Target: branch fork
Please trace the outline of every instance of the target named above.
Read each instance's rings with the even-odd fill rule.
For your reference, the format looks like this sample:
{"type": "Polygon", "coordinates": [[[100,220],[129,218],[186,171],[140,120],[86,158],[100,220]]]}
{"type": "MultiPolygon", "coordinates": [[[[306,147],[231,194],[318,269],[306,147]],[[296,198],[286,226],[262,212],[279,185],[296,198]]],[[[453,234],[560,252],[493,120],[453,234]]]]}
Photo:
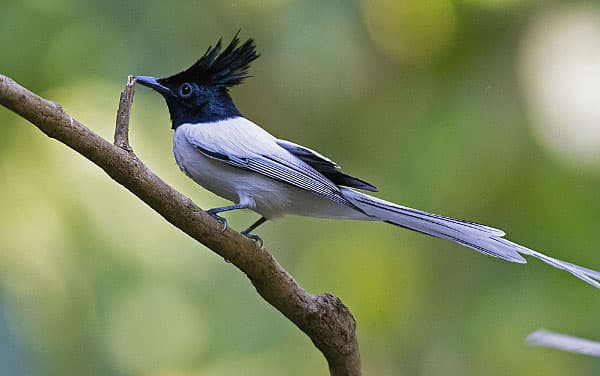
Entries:
{"type": "Polygon", "coordinates": [[[356,336],[356,324],[351,312],[335,295],[327,294],[313,295],[305,291],[265,248],[261,247],[254,241],[230,229],[222,231],[222,225],[185,196],[177,191],[152,172],[134,153],[128,139],[130,112],[135,91],[135,79],[130,75],[124,90],[121,94],[115,129],[114,144],[109,142],[66,113],[59,105],[43,98],[21,86],[11,79],[0,74],[0,104],[29,121],[48,136],[63,143],[100,167],[114,180],[130,191],[173,225],[230,262],[247,275],[259,294],[307,335],[327,359],[331,376],[357,376],[361,374],[359,349],[356,336]]]}

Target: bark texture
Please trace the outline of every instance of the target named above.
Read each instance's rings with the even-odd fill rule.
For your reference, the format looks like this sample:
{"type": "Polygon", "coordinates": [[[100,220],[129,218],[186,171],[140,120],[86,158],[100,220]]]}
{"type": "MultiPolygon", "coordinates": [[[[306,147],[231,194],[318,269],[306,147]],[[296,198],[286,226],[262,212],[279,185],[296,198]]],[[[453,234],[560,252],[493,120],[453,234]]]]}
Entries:
{"type": "Polygon", "coordinates": [[[48,136],[61,142],[102,168],[112,179],[126,188],[174,226],[226,259],[247,275],[259,294],[307,335],[327,359],[331,376],[355,376],[361,374],[359,352],[355,330],[356,324],[351,312],[335,295],[327,294],[313,295],[304,290],[267,250],[254,241],[230,229],[222,230],[222,225],[186,197],[167,184],[150,170],[133,152],[128,142],[129,112],[133,100],[134,80],[130,77],[120,100],[114,144],[101,137],[65,112],[60,105],[45,99],[24,88],[8,77],[0,75],[0,104],[29,121],[48,136]]]}

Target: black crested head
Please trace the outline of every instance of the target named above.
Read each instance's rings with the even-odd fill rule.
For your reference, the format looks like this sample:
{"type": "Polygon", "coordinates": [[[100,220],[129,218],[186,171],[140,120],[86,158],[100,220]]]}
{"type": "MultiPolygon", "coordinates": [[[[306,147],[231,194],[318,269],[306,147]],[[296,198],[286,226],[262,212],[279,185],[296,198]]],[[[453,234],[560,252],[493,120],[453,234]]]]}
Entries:
{"type": "Polygon", "coordinates": [[[239,84],[249,76],[247,72],[251,62],[259,57],[253,39],[249,39],[240,46],[239,31],[223,51],[221,38],[214,47],[210,46],[203,56],[187,70],[168,77],[159,79],[145,76],[136,76],[137,81],[141,84],[152,88],[161,94],[166,100],[172,120],[173,130],[184,123],[204,123],[217,121],[235,117],[241,116],[228,92],[228,88],[239,84]]]}
{"type": "Polygon", "coordinates": [[[188,69],[175,75],[159,80],[163,83],[188,81],[195,82],[202,85],[223,88],[231,87],[239,84],[245,79],[250,77],[247,72],[250,66],[250,63],[259,57],[253,39],[248,39],[240,47],[239,30],[226,48],[221,53],[222,45],[222,39],[219,40],[214,47],[210,46],[202,57],[188,69]]]}

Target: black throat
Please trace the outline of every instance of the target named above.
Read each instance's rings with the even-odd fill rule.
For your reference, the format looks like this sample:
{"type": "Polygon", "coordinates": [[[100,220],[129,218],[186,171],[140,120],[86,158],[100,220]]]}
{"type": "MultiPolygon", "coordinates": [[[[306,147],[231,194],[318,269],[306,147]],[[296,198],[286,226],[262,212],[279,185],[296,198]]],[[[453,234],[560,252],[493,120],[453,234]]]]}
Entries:
{"type": "Polygon", "coordinates": [[[216,94],[207,98],[203,101],[199,103],[188,103],[178,100],[177,98],[166,96],[165,99],[168,106],[172,123],[172,129],[175,129],[181,125],[189,123],[193,124],[202,123],[210,123],[237,117],[241,115],[227,91],[222,90],[216,94]]]}

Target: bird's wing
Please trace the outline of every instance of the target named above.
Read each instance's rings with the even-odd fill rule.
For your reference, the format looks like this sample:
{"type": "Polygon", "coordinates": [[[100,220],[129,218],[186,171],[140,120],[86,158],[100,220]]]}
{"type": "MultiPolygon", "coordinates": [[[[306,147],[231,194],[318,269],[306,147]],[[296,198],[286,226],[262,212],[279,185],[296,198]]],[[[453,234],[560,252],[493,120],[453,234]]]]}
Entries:
{"type": "Polygon", "coordinates": [[[187,141],[205,156],[225,163],[235,167],[260,174],[305,190],[343,205],[357,208],[342,195],[337,185],[315,169],[294,156],[278,145],[275,138],[257,126],[245,119],[224,121],[216,126],[198,126],[187,129],[185,134],[187,141]]]}
{"type": "Polygon", "coordinates": [[[361,189],[373,192],[377,192],[377,188],[371,184],[362,180],[343,173],[340,170],[340,166],[330,159],[311,149],[285,140],[278,139],[276,140],[277,144],[313,168],[333,182],[338,185],[361,189]]]}

